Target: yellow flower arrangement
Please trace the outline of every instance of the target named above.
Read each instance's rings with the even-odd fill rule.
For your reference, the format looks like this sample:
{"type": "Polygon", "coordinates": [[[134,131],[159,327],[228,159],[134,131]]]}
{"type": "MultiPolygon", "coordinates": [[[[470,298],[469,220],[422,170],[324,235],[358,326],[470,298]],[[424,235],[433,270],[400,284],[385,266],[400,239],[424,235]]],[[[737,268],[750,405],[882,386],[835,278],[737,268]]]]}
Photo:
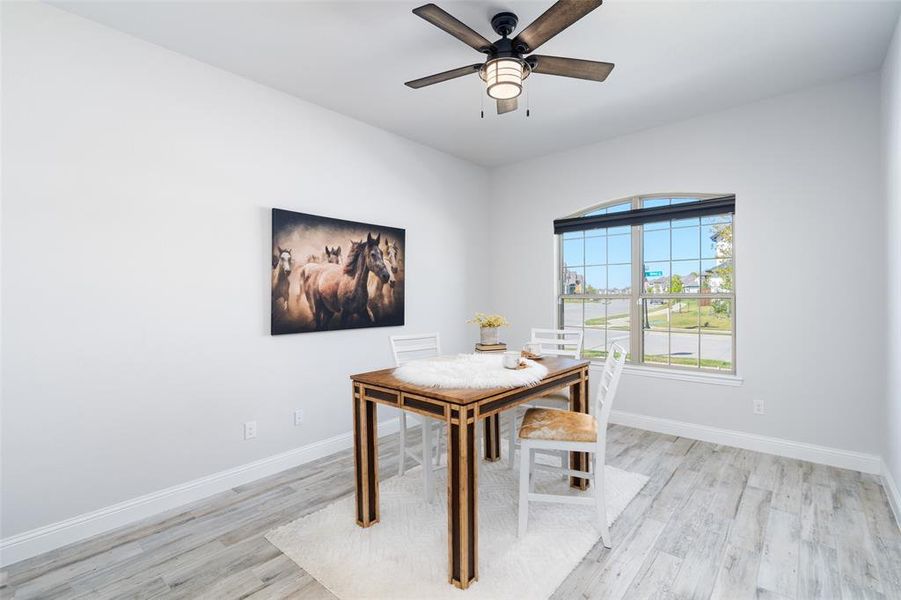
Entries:
{"type": "Polygon", "coordinates": [[[467,322],[477,324],[483,328],[494,328],[508,326],[509,322],[502,315],[494,314],[489,315],[485,313],[477,312],[474,317],[474,318],[467,322]]]}

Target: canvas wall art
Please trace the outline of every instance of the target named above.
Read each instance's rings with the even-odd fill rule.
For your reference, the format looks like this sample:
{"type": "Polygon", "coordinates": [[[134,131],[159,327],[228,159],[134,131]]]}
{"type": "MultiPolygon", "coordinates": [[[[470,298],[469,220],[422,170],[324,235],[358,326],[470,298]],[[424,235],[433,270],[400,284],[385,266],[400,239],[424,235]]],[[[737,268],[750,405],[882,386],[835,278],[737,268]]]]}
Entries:
{"type": "Polygon", "coordinates": [[[404,324],[404,283],[405,229],[343,220],[279,209],[272,209],[271,335],[370,327],[399,326],[404,324]]]}

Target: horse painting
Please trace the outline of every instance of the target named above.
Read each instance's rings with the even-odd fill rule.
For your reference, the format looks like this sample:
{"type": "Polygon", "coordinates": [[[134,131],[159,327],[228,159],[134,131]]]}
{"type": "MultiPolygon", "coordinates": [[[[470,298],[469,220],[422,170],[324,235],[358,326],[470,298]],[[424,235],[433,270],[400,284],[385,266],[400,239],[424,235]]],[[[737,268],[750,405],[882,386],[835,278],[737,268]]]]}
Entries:
{"type": "Polygon", "coordinates": [[[273,209],[273,269],[271,329],[273,335],[365,327],[396,326],[404,324],[404,281],[403,256],[405,240],[404,229],[353,222],[288,211],[273,209]],[[306,256],[306,262],[295,268],[292,256],[306,256]]]}

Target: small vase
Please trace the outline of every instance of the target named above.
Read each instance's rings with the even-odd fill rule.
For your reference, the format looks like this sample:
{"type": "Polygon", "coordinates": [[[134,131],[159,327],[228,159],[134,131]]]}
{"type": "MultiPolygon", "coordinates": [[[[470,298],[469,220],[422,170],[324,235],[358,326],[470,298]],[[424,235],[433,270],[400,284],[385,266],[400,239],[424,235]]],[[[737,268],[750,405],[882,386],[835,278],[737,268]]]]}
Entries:
{"type": "Polygon", "coordinates": [[[480,327],[480,340],[481,344],[498,344],[498,327],[480,327]]]}

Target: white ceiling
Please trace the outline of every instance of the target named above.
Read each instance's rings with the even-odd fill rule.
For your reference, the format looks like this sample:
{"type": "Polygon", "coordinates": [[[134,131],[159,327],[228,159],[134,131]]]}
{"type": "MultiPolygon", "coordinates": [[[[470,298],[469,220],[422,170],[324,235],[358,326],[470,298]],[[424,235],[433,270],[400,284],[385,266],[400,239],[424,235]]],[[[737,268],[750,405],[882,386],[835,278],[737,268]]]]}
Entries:
{"type": "MultiPolygon", "coordinates": [[[[605,84],[536,74],[527,81],[532,116],[526,119],[524,110],[498,117],[486,96],[484,119],[480,119],[481,80],[474,75],[414,91],[402,85],[404,81],[480,61],[479,53],[409,12],[424,1],[310,2],[153,2],[120,0],[113,2],[53,2],[64,9],[376,126],[482,165],[496,165],[541,155],[869,71],[880,66],[901,10],[901,2],[747,2],[724,0],[716,2],[644,2],[611,0],[540,48],[540,53],[613,62],[617,65],[605,84]]],[[[498,0],[467,2],[440,0],[435,2],[490,39],[496,38],[488,24],[491,14],[509,9],[520,15],[520,30],[550,5],[552,0],[537,2],[498,0]]]]}

